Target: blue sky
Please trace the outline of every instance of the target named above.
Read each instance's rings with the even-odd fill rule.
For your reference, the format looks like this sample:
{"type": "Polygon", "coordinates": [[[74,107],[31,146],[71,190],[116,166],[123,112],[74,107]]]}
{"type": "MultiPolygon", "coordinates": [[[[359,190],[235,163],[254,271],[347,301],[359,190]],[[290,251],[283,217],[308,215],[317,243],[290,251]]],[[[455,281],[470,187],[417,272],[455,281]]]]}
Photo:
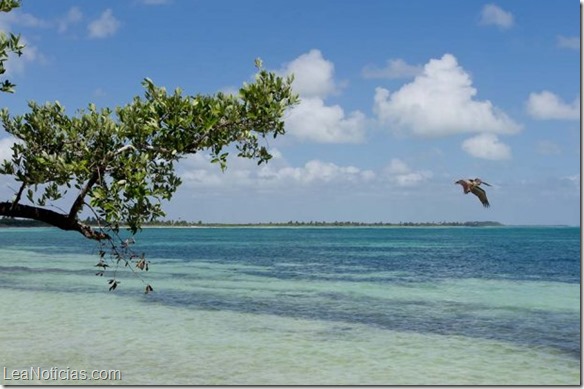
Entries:
{"type": "MultiPolygon", "coordinates": [[[[267,69],[283,74],[296,74],[295,88],[303,101],[286,115],[287,135],[268,142],[275,158],[261,168],[249,161],[232,158],[225,174],[202,153],[188,157],[178,168],[184,183],[166,208],[169,218],[210,222],[258,222],[300,220],[347,220],[368,222],[496,220],[506,224],[580,224],[580,4],[574,1],[518,0],[499,2],[446,0],[434,1],[361,0],[275,1],[183,1],[175,0],[73,1],[47,2],[24,0],[20,10],[0,16],[0,29],[20,32],[28,45],[23,56],[8,63],[8,75],[17,85],[17,94],[0,96],[2,105],[14,113],[24,113],[27,101],[60,101],[71,114],[93,102],[100,106],[122,105],[143,92],[140,83],[145,76],[170,89],[180,87],[188,94],[232,92],[254,75],[253,59],[261,57],[267,69]],[[485,210],[473,195],[464,195],[455,180],[478,177],[493,185],[486,188],[492,207],[485,210]]],[[[0,179],[0,194],[8,200],[15,185],[5,177],[0,179]]],[[[0,132],[0,157],[7,157],[12,139],[0,132]]]]}

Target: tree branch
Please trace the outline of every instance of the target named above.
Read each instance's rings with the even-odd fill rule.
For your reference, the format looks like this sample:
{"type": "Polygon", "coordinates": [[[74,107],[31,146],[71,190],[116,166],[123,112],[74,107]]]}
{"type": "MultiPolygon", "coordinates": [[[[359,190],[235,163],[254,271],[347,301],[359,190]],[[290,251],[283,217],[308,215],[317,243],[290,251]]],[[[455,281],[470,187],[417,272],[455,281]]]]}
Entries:
{"type": "Polygon", "coordinates": [[[19,203],[20,200],[23,192],[27,185],[27,183],[25,182],[23,182],[18,192],[17,193],[12,205],[12,207],[19,203]]]}
{"type": "Polygon", "coordinates": [[[97,167],[88,181],[85,186],[81,191],[73,204],[70,210],[68,217],[69,219],[74,220],[79,212],[83,206],[85,197],[89,191],[93,186],[99,180],[100,176],[100,169],[97,167]]]}
{"type": "Polygon", "coordinates": [[[90,227],[79,222],[78,220],[69,218],[67,214],[62,214],[46,209],[33,206],[18,204],[14,204],[11,202],[0,202],[0,216],[16,217],[35,220],[43,222],[66,231],[77,231],[87,238],[99,241],[109,239],[111,239],[109,235],[103,232],[95,230],[90,227]]]}
{"type": "Polygon", "coordinates": [[[191,153],[198,151],[204,141],[214,132],[221,131],[230,126],[235,127],[240,127],[249,124],[250,120],[247,118],[243,118],[238,121],[232,122],[225,121],[216,125],[211,127],[205,132],[196,140],[194,141],[185,148],[185,151],[191,153]]]}
{"type": "Polygon", "coordinates": [[[114,154],[115,155],[121,154],[123,152],[129,149],[137,150],[135,149],[137,148],[130,144],[128,144],[124,146],[115,151],[114,154]]]}

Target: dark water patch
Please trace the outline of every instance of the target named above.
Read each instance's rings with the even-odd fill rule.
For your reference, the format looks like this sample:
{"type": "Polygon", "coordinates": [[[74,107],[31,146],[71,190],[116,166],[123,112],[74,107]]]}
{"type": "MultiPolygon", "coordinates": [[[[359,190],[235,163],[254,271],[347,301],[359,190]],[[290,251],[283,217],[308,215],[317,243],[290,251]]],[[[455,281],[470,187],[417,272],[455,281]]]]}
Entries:
{"type": "Polygon", "coordinates": [[[349,324],[363,324],[390,330],[452,336],[461,336],[480,339],[500,341],[536,348],[541,347],[551,348],[575,358],[580,359],[580,323],[578,314],[563,312],[554,312],[521,308],[505,312],[505,308],[493,309],[492,306],[451,302],[410,300],[406,301],[401,300],[349,297],[340,293],[329,293],[310,295],[305,295],[301,298],[280,294],[271,297],[261,298],[249,296],[238,296],[208,292],[186,293],[182,291],[171,291],[167,290],[151,297],[154,301],[166,305],[201,310],[226,311],[256,314],[267,314],[293,318],[330,321],[349,324]]]}
{"type": "Polygon", "coordinates": [[[98,285],[64,282],[58,282],[58,276],[49,282],[29,283],[20,282],[18,277],[3,277],[0,288],[26,291],[67,293],[110,294],[129,299],[129,305],[136,299],[147,304],[157,304],[187,309],[275,315],[288,318],[331,321],[340,326],[359,324],[397,331],[450,336],[462,336],[472,338],[501,341],[536,348],[543,347],[553,349],[576,359],[580,358],[580,320],[578,312],[553,312],[544,310],[446,301],[429,301],[414,299],[408,300],[362,296],[340,292],[308,290],[304,291],[270,291],[263,288],[253,289],[239,287],[234,282],[233,287],[201,288],[194,292],[190,291],[155,288],[155,293],[144,296],[138,283],[128,280],[128,286],[122,281],[122,288],[108,293],[106,284],[98,285]]]}

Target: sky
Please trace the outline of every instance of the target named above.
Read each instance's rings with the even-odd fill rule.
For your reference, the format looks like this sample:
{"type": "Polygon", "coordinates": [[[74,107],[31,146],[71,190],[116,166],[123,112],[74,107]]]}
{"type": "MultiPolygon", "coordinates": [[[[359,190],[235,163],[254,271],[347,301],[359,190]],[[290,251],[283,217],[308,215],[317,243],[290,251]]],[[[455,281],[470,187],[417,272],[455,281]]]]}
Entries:
{"type": "MultiPolygon", "coordinates": [[[[1,106],[18,115],[26,112],[28,102],[60,101],[71,115],[93,102],[100,107],[123,105],[144,92],[140,83],[146,76],[167,89],[182,88],[186,94],[234,93],[243,83],[253,80],[255,58],[261,58],[265,68],[282,75],[295,74],[294,88],[302,102],[285,114],[286,135],[266,143],[274,157],[266,166],[231,156],[225,173],[203,152],[188,157],[176,167],[184,183],[165,208],[169,218],[191,221],[246,223],[250,222],[327,221],[387,222],[498,221],[508,225],[581,224],[581,156],[580,93],[581,83],[580,4],[575,1],[381,0],[255,1],[195,0],[38,1],[24,0],[20,9],[0,16],[0,30],[20,33],[27,46],[22,57],[7,61],[7,77],[17,85],[16,93],[0,95],[1,106]],[[492,207],[484,208],[473,194],[464,195],[456,179],[477,177],[492,185],[485,188],[492,207]]],[[[0,159],[9,156],[13,139],[0,129],[0,159]]],[[[16,184],[0,176],[0,196],[9,200],[16,184]]]]}

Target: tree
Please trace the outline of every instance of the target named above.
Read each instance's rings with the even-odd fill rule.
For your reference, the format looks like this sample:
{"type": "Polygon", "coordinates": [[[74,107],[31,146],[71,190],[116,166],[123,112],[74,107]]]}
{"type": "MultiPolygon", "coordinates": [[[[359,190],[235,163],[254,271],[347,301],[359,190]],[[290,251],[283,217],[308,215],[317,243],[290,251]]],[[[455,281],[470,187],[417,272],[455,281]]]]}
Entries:
{"type": "MultiPolygon", "coordinates": [[[[291,91],[292,77],[282,77],[263,69],[260,59],[255,62],[258,71],[253,82],[244,84],[236,95],[223,94],[185,96],[179,88],[170,93],[147,78],[142,82],[145,92],[124,106],[99,109],[93,104],[71,117],[59,102],[42,104],[29,102],[30,112],[12,117],[6,108],[1,110],[0,119],[5,130],[15,138],[11,159],[1,162],[0,174],[12,176],[19,186],[11,200],[0,202],[0,216],[23,218],[41,221],[64,230],[77,232],[102,244],[99,267],[106,268],[104,247],[108,247],[112,261],[147,270],[147,261],[128,250],[130,241],[119,238],[120,227],[127,226],[133,235],[140,229],[142,223],[163,216],[162,201],[170,200],[182,182],[175,172],[176,163],[187,155],[207,151],[212,155],[212,162],[225,169],[229,152],[235,150],[238,156],[256,160],[260,165],[272,157],[260,140],[285,134],[283,118],[286,110],[298,102],[298,96],[291,91]],[[96,229],[81,222],[79,215],[86,207],[100,223],[96,229]],[[51,203],[72,197],[69,204],[60,212],[49,208],[51,203]]],[[[11,43],[0,48],[0,59],[5,58],[6,52],[18,46],[11,43]]],[[[15,2],[2,0],[0,6],[7,8],[15,2]]],[[[115,289],[117,282],[110,279],[111,289],[115,289]]]]}
{"type": "Polygon", "coordinates": [[[69,116],[58,102],[40,105],[34,102],[29,103],[30,112],[12,117],[6,108],[0,112],[0,118],[5,130],[16,138],[11,160],[5,160],[0,167],[0,174],[13,176],[20,186],[12,200],[0,203],[0,216],[22,217],[42,221],[65,230],[78,231],[88,238],[97,240],[108,239],[101,231],[96,231],[80,223],[78,216],[84,206],[88,206],[107,227],[117,231],[121,224],[126,224],[135,234],[142,222],[164,216],[160,200],[170,200],[181,182],[174,169],[176,162],[188,155],[209,149],[214,163],[219,163],[222,169],[226,169],[227,146],[234,145],[240,157],[255,159],[260,164],[272,158],[266,147],[259,142],[260,138],[284,134],[283,113],[298,100],[291,90],[291,78],[284,79],[262,69],[258,60],[259,71],[254,82],[243,86],[237,96],[225,94],[186,96],[178,89],[171,94],[148,79],[144,80],[145,95],[122,107],[98,109],[92,104],[75,116],[69,116]],[[60,213],[46,208],[48,202],[59,200],[73,189],[77,194],[67,212],[60,213]],[[29,204],[23,203],[23,194],[29,204]]]}
{"type": "MultiPolygon", "coordinates": [[[[4,64],[8,59],[10,53],[13,53],[19,56],[22,55],[22,50],[25,46],[20,43],[20,36],[12,34],[13,33],[7,34],[0,30],[0,75],[4,74],[6,71],[4,64]]],[[[20,6],[20,2],[17,0],[0,0],[0,12],[8,12],[20,6]]],[[[0,81],[0,92],[6,92],[10,93],[14,92],[15,85],[8,80],[0,81]]]]}

